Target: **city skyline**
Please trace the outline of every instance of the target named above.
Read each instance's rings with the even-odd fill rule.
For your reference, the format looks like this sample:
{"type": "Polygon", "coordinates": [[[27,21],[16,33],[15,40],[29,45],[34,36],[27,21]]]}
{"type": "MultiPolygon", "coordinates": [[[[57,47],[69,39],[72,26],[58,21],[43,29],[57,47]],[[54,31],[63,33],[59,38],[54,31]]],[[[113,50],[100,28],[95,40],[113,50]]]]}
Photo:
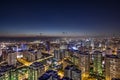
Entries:
{"type": "Polygon", "coordinates": [[[116,1],[108,1],[110,2],[104,1],[94,1],[96,0],[86,2],[86,1],[63,1],[64,0],[56,1],[17,1],[13,0],[13,2],[11,1],[1,1],[1,5],[0,10],[1,11],[0,16],[0,36],[11,36],[32,35],[38,35],[41,33],[43,33],[43,35],[63,35],[62,32],[67,32],[67,34],[72,35],[77,35],[79,36],[87,33],[88,34],[110,34],[115,33],[115,34],[119,33],[120,25],[120,19],[119,21],[120,15],[119,17],[120,12],[119,7],[120,9],[119,3],[116,1]]]}

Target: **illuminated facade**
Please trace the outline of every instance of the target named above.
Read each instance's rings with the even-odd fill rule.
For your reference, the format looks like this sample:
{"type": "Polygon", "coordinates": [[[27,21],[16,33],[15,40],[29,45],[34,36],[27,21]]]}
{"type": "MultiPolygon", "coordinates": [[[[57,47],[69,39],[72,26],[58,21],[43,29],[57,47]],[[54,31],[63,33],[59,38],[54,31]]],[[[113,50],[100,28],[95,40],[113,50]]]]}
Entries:
{"type": "Polygon", "coordinates": [[[7,50],[4,49],[2,50],[1,61],[6,61],[8,57],[8,55],[7,50]]]}
{"type": "Polygon", "coordinates": [[[72,55],[71,58],[71,62],[75,65],[79,65],[79,57],[78,57],[74,55],[72,55]]]}
{"type": "Polygon", "coordinates": [[[90,64],[90,54],[87,52],[83,52],[85,53],[80,53],[79,56],[79,64],[80,62],[79,67],[82,72],[82,78],[89,76],[90,64]]]}
{"type": "Polygon", "coordinates": [[[41,58],[42,56],[41,51],[39,50],[35,52],[33,51],[26,51],[23,53],[23,57],[28,61],[34,61],[41,58]]]}
{"type": "Polygon", "coordinates": [[[67,51],[67,45],[63,44],[60,45],[60,50],[61,58],[63,59],[68,56],[67,51]]]}
{"type": "Polygon", "coordinates": [[[102,53],[99,51],[94,51],[93,55],[92,53],[93,57],[93,72],[97,75],[102,75],[102,71],[103,73],[102,68],[102,53]]]}
{"type": "Polygon", "coordinates": [[[65,49],[60,49],[58,48],[54,50],[54,58],[56,61],[60,61],[60,60],[64,59],[66,51],[65,49]]]}
{"type": "MultiPolygon", "coordinates": [[[[2,49],[0,44],[0,58],[2,55],[2,49]]],[[[1,60],[0,59],[0,61],[1,61],[1,60]]]]}
{"type": "Polygon", "coordinates": [[[2,66],[0,69],[0,80],[18,80],[16,72],[14,68],[14,66],[6,65],[7,66],[2,66]]]}
{"type": "Polygon", "coordinates": [[[64,71],[65,71],[64,74],[64,76],[70,79],[75,80],[81,80],[81,71],[79,69],[78,70],[76,66],[70,65],[71,66],[67,66],[64,71]]]}
{"type": "Polygon", "coordinates": [[[120,78],[120,58],[118,56],[112,55],[106,55],[105,60],[105,74],[106,80],[111,80],[113,78],[120,78]]]}
{"type": "Polygon", "coordinates": [[[59,49],[55,49],[54,52],[54,56],[55,60],[59,61],[60,60],[61,60],[60,50],[59,49]]]}
{"type": "Polygon", "coordinates": [[[45,69],[42,63],[36,62],[31,65],[30,66],[28,72],[28,80],[38,80],[38,79],[45,71],[45,69]]]}
{"type": "Polygon", "coordinates": [[[36,54],[36,58],[39,59],[42,57],[41,51],[39,49],[36,54]]]}
{"type": "Polygon", "coordinates": [[[8,53],[8,60],[7,58],[8,65],[12,65],[16,66],[17,59],[16,61],[17,57],[17,55],[14,51],[13,53],[8,53]]]}

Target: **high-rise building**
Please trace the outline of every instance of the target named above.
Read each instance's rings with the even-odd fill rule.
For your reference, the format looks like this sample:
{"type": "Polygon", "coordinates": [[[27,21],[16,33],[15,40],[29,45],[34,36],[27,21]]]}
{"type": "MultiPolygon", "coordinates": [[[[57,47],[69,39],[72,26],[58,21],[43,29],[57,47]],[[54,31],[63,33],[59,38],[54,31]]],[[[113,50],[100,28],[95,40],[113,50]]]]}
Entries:
{"type": "Polygon", "coordinates": [[[55,49],[54,52],[54,56],[55,60],[59,61],[61,58],[60,57],[60,53],[59,49],[55,49]]]}
{"type": "Polygon", "coordinates": [[[80,51],[79,56],[79,69],[81,70],[82,74],[82,78],[87,77],[89,76],[90,66],[90,56],[89,52],[85,52],[81,53],[80,51]]]}
{"type": "Polygon", "coordinates": [[[28,50],[29,51],[25,51],[23,54],[23,56],[26,60],[30,61],[34,61],[41,58],[42,56],[42,54],[40,50],[36,51],[28,50]]]}
{"type": "MultiPolygon", "coordinates": [[[[105,74],[106,80],[111,80],[112,78],[120,78],[120,58],[118,56],[114,55],[106,55],[105,60],[105,74]]],[[[115,79],[113,79],[113,80],[114,80],[115,79]]]]}
{"type": "Polygon", "coordinates": [[[36,53],[36,58],[39,59],[42,57],[42,54],[40,50],[39,49],[36,53]]]}
{"type": "Polygon", "coordinates": [[[50,41],[46,41],[46,51],[48,51],[49,53],[50,49],[50,41]]]}
{"type": "Polygon", "coordinates": [[[71,58],[71,62],[75,65],[79,65],[79,57],[76,55],[72,55],[70,56],[71,58]]]}
{"type": "Polygon", "coordinates": [[[66,57],[68,56],[66,55],[67,53],[66,54],[67,50],[67,45],[65,44],[61,44],[60,47],[60,51],[62,59],[66,57]]]}
{"type": "Polygon", "coordinates": [[[54,51],[54,57],[56,61],[58,61],[64,59],[65,55],[65,50],[61,50],[58,48],[57,47],[54,51]]]}
{"type": "Polygon", "coordinates": [[[92,53],[93,57],[93,72],[97,75],[102,75],[102,71],[103,73],[102,68],[102,53],[99,51],[94,51],[93,55],[92,53]]]}
{"type": "Polygon", "coordinates": [[[6,61],[8,54],[7,55],[7,50],[4,49],[2,50],[1,61],[6,61]]]}
{"type": "Polygon", "coordinates": [[[0,44],[0,58],[2,55],[2,49],[0,44]]]}
{"type": "Polygon", "coordinates": [[[15,67],[12,65],[3,65],[5,66],[1,66],[0,69],[0,80],[17,80],[15,76],[14,79],[12,74],[11,74],[13,71],[15,67]]]}
{"type": "Polygon", "coordinates": [[[39,62],[34,62],[36,63],[31,64],[28,71],[28,79],[31,80],[38,80],[39,77],[42,76],[45,71],[45,68],[43,64],[39,62]]]}
{"type": "Polygon", "coordinates": [[[64,74],[64,76],[70,79],[75,80],[81,80],[81,70],[79,70],[76,66],[70,65],[71,66],[67,66],[64,71],[65,71],[64,74]]]}
{"type": "Polygon", "coordinates": [[[12,65],[16,66],[17,58],[17,54],[14,52],[10,52],[12,53],[8,53],[8,60],[7,58],[8,65],[12,65]]]}

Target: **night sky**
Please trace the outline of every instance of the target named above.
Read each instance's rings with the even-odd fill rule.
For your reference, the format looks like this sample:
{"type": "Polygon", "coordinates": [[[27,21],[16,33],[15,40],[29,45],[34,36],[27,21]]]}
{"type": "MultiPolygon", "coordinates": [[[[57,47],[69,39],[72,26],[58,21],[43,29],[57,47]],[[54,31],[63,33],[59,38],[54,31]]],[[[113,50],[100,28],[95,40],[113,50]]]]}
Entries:
{"type": "Polygon", "coordinates": [[[2,1],[0,1],[0,35],[11,35],[28,34],[32,34],[37,35],[40,33],[46,34],[47,35],[51,34],[52,35],[62,34],[62,32],[67,32],[67,34],[71,34],[78,35],[86,33],[90,34],[91,33],[95,33],[99,34],[106,33],[118,33],[120,29],[120,3],[116,1],[120,1],[118,0],[112,0],[114,1],[106,0],[108,1],[102,0],[87,0],[89,1],[83,0],[85,1],[77,0],[79,1],[71,0],[53,0],[55,1],[49,0],[13,0],[15,1],[11,0],[8,1],[4,0],[4,2],[2,1]]]}

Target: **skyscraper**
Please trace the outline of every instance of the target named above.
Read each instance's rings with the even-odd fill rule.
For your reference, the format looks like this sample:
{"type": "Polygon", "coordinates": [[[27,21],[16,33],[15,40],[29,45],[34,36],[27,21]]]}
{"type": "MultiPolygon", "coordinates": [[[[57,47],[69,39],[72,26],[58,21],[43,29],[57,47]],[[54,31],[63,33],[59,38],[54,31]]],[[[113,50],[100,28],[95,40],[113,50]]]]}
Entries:
{"type": "Polygon", "coordinates": [[[2,62],[3,61],[2,50],[0,48],[0,62],[2,62]]]}
{"type": "Polygon", "coordinates": [[[16,66],[17,59],[16,61],[17,57],[17,54],[14,52],[10,52],[12,53],[8,53],[8,60],[7,58],[8,65],[12,65],[16,66]]]}
{"type": "Polygon", "coordinates": [[[50,41],[46,41],[46,52],[47,50],[49,54],[50,48],[50,41]]]}
{"type": "Polygon", "coordinates": [[[0,58],[2,55],[2,49],[0,44],[0,58]]]}
{"type": "Polygon", "coordinates": [[[85,52],[81,53],[80,51],[79,56],[79,67],[82,73],[82,78],[87,77],[89,76],[90,64],[90,56],[89,52],[85,52]]]}
{"type": "Polygon", "coordinates": [[[65,49],[59,48],[55,48],[54,51],[54,58],[58,61],[64,59],[65,55],[65,49]]]}
{"type": "Polygon", "coordinates": [[[42,57],[42,54],[40,50],[39,49],[36,53],[36,58],[39,59],[42,57]]]}
{"type": "Polygon", "coordinates": [[[106,80],[111,80],[113,78],[120,78],[120,58],[118,56],[114,55],[106,55],[105,60],[105,74],[106,80]]]}
{"type": "Polygon", "coordinates": [[[44,73],[45,69],[43,64],[39,62],[36,62],[31,65],[30,66],[28,72],[28,79],[31,80],[38,80],[39,77],[44,73]]]}
{"type": "Polygon", "coordinates": [[[99,51],[94,51],[93,55],[92,53],[93,57],[93,72],[97,75],[101,75],[102,73],[102,53],[99,51]]]}
{"type": "Polygon", "coordinates": [[[70,79],[75,80],[81,80],[81,70],[79,70],[76,66],[70,65],[71,66],[67,66],[64,71],[65,71],[64,74],[64,76],[70,79]]]}
{"type": "Polygon", "coordinates": [[[54,59],[57,61],[61,60],[61,56],[59,48],[56,48],[54,51],[54,59]]]}

